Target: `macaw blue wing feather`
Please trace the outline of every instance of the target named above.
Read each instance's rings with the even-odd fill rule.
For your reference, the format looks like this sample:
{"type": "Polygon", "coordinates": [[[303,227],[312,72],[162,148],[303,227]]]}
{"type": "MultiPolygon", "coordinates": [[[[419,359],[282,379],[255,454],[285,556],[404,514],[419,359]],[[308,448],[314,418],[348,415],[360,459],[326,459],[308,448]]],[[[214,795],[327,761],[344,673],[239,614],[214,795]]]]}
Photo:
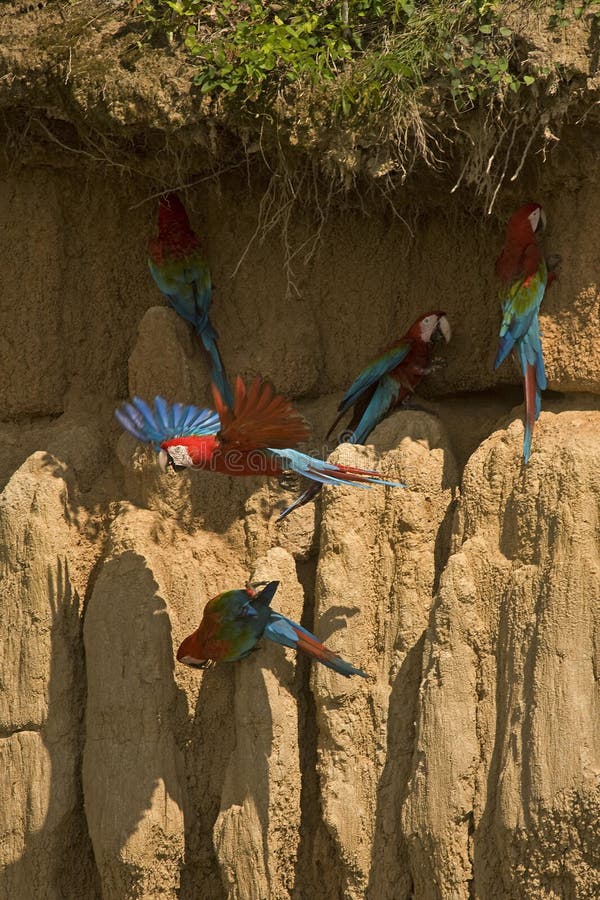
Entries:
{"type": "Polygon", "coordinates": [[[170,404],[161,397],[155,397],[153,410],[142,398],[135,397],[115,411],[115,416],[124,429],[140,441],[153,444],[157,450],[163,441],[177,437],[204,436],[218,433],[221,427],[219,416],[213,410],[180,403],[170,404]]]}
{"type": "Polygon", "coordinates": [[[296,649],[298,641],[297,634],[291,622],[281,615],[271,611],[267,625],[264,632],[264,636],[275,642],[292,649],[296,649]]]}
{"type": "Polygon", "coordinates": [[[355,444],[364,444],[371,433],[395,404],[401,389],[401,384],[391,377],[384,377],[379,382],[355,430],[344,438],[347,442],[355,444]]]}
{"type": "Polygon", "coordinates": [[[178,314],[193,326],[207,355],[212,378],[226,404],[231,407],[233,403],[233,396],[217,345],[218,335],[209,318],[212,293],[211,277],[209,268],[198,250],[187,260],[169,259],[159,266],[149,259],[149,267],[156,284],[178,314]]]}
{"type": "Polygon", "coordinates": [[[338,412],[343,413],[350,408],[363,393],[386,374],[398,366],[406,357],[411,347],[410,343],[406,341],[399,345],[387,350],[365,368],[353,383],[342,399],[338,407],[338,412]]]}
{"type": "Polygon", "coordinates": [[[500,330],[498,351],[494,363],[494,369],[498,368],[506,358],[519,340],[525,336],[538,312],[545,293],[548,274],[545,262],[543,259],[539,269],[526,283],[521,280],[514,282],[510,287],[503,301],[503,317],[500,330]]]}
{"type": "Polygon", "coordinates": [[[541,335],[539,329],[539,321],[537,315],[532,322],[529,329],[520,343],[518,355],[523,375],[525,374],[527,364],[534,366],[536,371],[536,381],[538,389],[543,392],[547,387],[547,379],[545,370],[541,340],[541,335]]]}

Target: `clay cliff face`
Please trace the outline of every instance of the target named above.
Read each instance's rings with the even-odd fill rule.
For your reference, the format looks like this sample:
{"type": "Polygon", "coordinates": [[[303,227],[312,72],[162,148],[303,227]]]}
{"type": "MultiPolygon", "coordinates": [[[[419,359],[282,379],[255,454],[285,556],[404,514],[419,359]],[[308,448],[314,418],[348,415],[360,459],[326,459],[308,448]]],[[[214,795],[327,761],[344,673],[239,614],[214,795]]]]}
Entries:
{"type": "MultiPolygon", "coordinates": [[[[457,196],[421,209],[411,234],[399,219],[347,211],[327,218],[313,259],[296,273],[297,293],[287,291],[284,253],[276,233],[254,242],[231,277],[257,226],[260,187],[233,176],[195,187],[186,198],[214,273],[214,318],[227,368],[248,375],[261,371],[298,402],[316,430],[313,449],[319,454],[341,390],[364,363],[427,308],[444,308],[455,328],[445,367],[424,385],[430,411],[399,412],[376,429],[368,448],[341,446],[333,458],[376,466],[408,490],[324,489],[321,499],[276,528],[273,517],[294,494],[276,482],[158,472],[154,455],[121,433],[112,412],[130,392],[204,403],[210,399],[204,363],[188,327],[163,303],[145,268],[145,241],[154,228],[148,185],[82,164],[20,168],[0,183],[0,232],[3,248],[0,480],[0,898],[173,898],[215,900],[502,898],[594,898],[600,894],[599,572],[600,416],[598,180],[571,158],[570,180],[557,176],[569,154],[560,150],[534,185],[550,221],[546,249],[563,255],[563,271],[544,302],[542,324],[550,385],[527,469],[521,466],[521,387],[512,361],[495,374],[491,369],[500,319],[492,264],[501,242],[501,221],[476,217],[457,196]],[[243,584],[247,578],[281,580],[276,608],[304,624],[370,676],[348,681],[272,644],[239,664],[197,672],[174,663],[174,648],[197,625],[204,602],[221,590],[243,584]]],[[[298,244],[315,235],[310,216],[295,222],[291,237],[298,244]]],[[[501,217],[521,198],[502,196],[501,217]]]]}

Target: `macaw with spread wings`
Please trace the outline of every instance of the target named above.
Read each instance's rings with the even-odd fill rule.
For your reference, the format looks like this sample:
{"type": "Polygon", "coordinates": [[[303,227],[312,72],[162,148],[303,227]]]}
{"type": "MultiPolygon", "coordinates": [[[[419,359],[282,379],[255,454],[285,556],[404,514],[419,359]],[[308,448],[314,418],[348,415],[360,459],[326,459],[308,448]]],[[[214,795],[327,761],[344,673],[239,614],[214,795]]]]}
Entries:
{"type": "Polygon", "coordinates": [[[365,488],[375,485],[402,487],[399,483],[385,480],[375,471],[322,461],[296,450],[293,446],[308,439],[310,430],[300,414],[286,398],[276,392],[270,383],[257,376],[247,390],[241,378],[237,377],[233,407],[227,405],[216,386],[212,385],[216,411],[179,403],[170,404],[161,397],[155,397],[154,408],[138,397],[123,405],[114,413],[121,425],[138,440],[153,444],[158,453],[161,470],[203,469],[231,476],[279,476],[287,469],[322,484],[349,484],[365,488]]]}

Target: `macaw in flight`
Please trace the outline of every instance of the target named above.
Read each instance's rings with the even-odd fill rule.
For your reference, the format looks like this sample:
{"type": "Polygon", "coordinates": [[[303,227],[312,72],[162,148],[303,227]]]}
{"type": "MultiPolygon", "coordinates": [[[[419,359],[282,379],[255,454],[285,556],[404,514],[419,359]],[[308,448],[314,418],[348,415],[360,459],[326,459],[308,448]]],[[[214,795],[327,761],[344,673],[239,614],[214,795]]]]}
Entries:
{"type": "Polygon", "coordinates": [[[172,192],[159,198],[159,232],[157,237],[150,240],[148,247],[149,254],[148,261],[150,271],[158,287],[175,310],[187,321],[193,325],[208,358],[212,378],[227,403],[232,404],[232,394],[217,345],[218,335],[209,318],[212,290],[210,270],[201,252],[199,239],[191,228],[187,213],[179,197],[172,192]]]}
{"type": "MultiPolygon", "coordinates": [[[[402,338],[391,345],[362,371],[343,397],[338,408],[338,415],[328,432],[328,438],[342,417],[352,408],[352,418],[343,433],[339,436],[338,443],[364,444],[375,427],[396,408],[406,404],[423,378],[432,368],[431,356],[435,343],[443,339],[447,344],[451,338],[451,328],[445,313],[441,311],[430,311],[419,317],[402,338]]],[[[311,485],[279,516],[279,521],[314,498],[320,492],[320,485],[311,485]]]]}
{"type": "Polygon", "coordinates": [[[546,260],[536,238],[546,227],[546,215],[538,203],[530,203],[523,206],[512,215],[507,226],[505,244],[496,263],[496,272],[501,282],[501,297],[503,312],[498,350],[494,363],[494,369],[498,368],[513,350],[523,373],[525,401],[525,423],[523,453],[525,463],[529,461],[534,424],[541,412],[541,393],[547,386],[539,325],[538,313],[547,287],[556,277],[555,267],[549,272],[546,260]]]}
{"type": "Polygon", "coordinates": [[[171,404],[157,396],[153,408],[136,396],[114,413],[121,425],[138,440],[155,445],[161,470],[202,469],[233,476],[279,476],[287,469],[320,483],[331,484],[350,484],[367,489],[373,484],[404,488],[404,485],[384,479],[375,471],[322,461],[294,449],[295,445],[308,439],[310,430],[300,414],[286,398],[276,392],[270,383],[257,375],[248,390],[239,376],[236,381],[233,408],[227,406],[214,382],[212,386],[216,411],[179,403],[171,404]]]}
{"type": "Polygon", "coordinates": [[[332,670],[346,677],[357,675],[367,678],[366,673],[342,659],[324,645],[311,633],[300,625],[271,609],[271,601],[279,585],[279,581],[270,581],[258,593],[253,586],[224,592],[211,599],[204,608],[202,619],[198,628],[182,642],[177,652],[177,661],[194,668],[204,669],[213,661],[234,662],[249,656],[256,648],[257,642],[263,637],[289,648],[302,651],[332,670]]]}

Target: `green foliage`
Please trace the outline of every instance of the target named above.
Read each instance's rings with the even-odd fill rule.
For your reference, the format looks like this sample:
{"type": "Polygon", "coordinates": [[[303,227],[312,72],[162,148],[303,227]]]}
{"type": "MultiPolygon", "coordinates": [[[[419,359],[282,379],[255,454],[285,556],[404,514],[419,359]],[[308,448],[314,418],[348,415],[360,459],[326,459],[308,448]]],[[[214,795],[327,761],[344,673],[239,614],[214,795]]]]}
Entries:
{"type": "Polygon", "coordinates": [[[587,15],[591,15],[595,18],[597,22],[600,22],[600,0],[554,0],[553,11],[550,17],[549,25],[551,29],[567,28],[572,22],[580,19],[587,15]]]}
{"type": "Polygon", "coordinates": [[[145,18],[151,38],[162,32],[179,36],[198,66],[194,81],[202,94],[227,107],[250,116],[293,117],[301,110],[316,115],[325,126],[359,118],[375,127],[377,117],[386,112],[401,117],[403,105],[425,94],[447,97],[458,111],[469,108],[486,96],[510,94],[534,83],[536,72],[522,72],[515,56],[512,31],[503,24],[501,0],[349,0],[345,2],[286,2],[179,0],[143,0],[137,14],[145,18]]]}
{"type": "MultiPolygon", "coordinates": [[[[200,61],[200,70],[195,80],[203,93],[221,90],[233,93],[240,90],[250,99],[257,100],[261,88],[295,82],[305,77],[315,83],[322,78],[331,79],[338,65],[351,58],[354,48],[340,21],[336,21],[325,9],[318,13],[307,3],[277,4],[265,4],[252,0],[245,5],[245,18],[239,19],[239,4],[227,0],[214,8],[212,27],[218,29],[219,38],[216,42],[198,40],[196,27],[188,27],[185,40],[188,50],[200,61]]],[[[207,5],[199,0],[177,0],[173,7],[186,7],[186,15],[207,5]]],[[[365,7],[372,4],[360,3],[365,7]]]]}

